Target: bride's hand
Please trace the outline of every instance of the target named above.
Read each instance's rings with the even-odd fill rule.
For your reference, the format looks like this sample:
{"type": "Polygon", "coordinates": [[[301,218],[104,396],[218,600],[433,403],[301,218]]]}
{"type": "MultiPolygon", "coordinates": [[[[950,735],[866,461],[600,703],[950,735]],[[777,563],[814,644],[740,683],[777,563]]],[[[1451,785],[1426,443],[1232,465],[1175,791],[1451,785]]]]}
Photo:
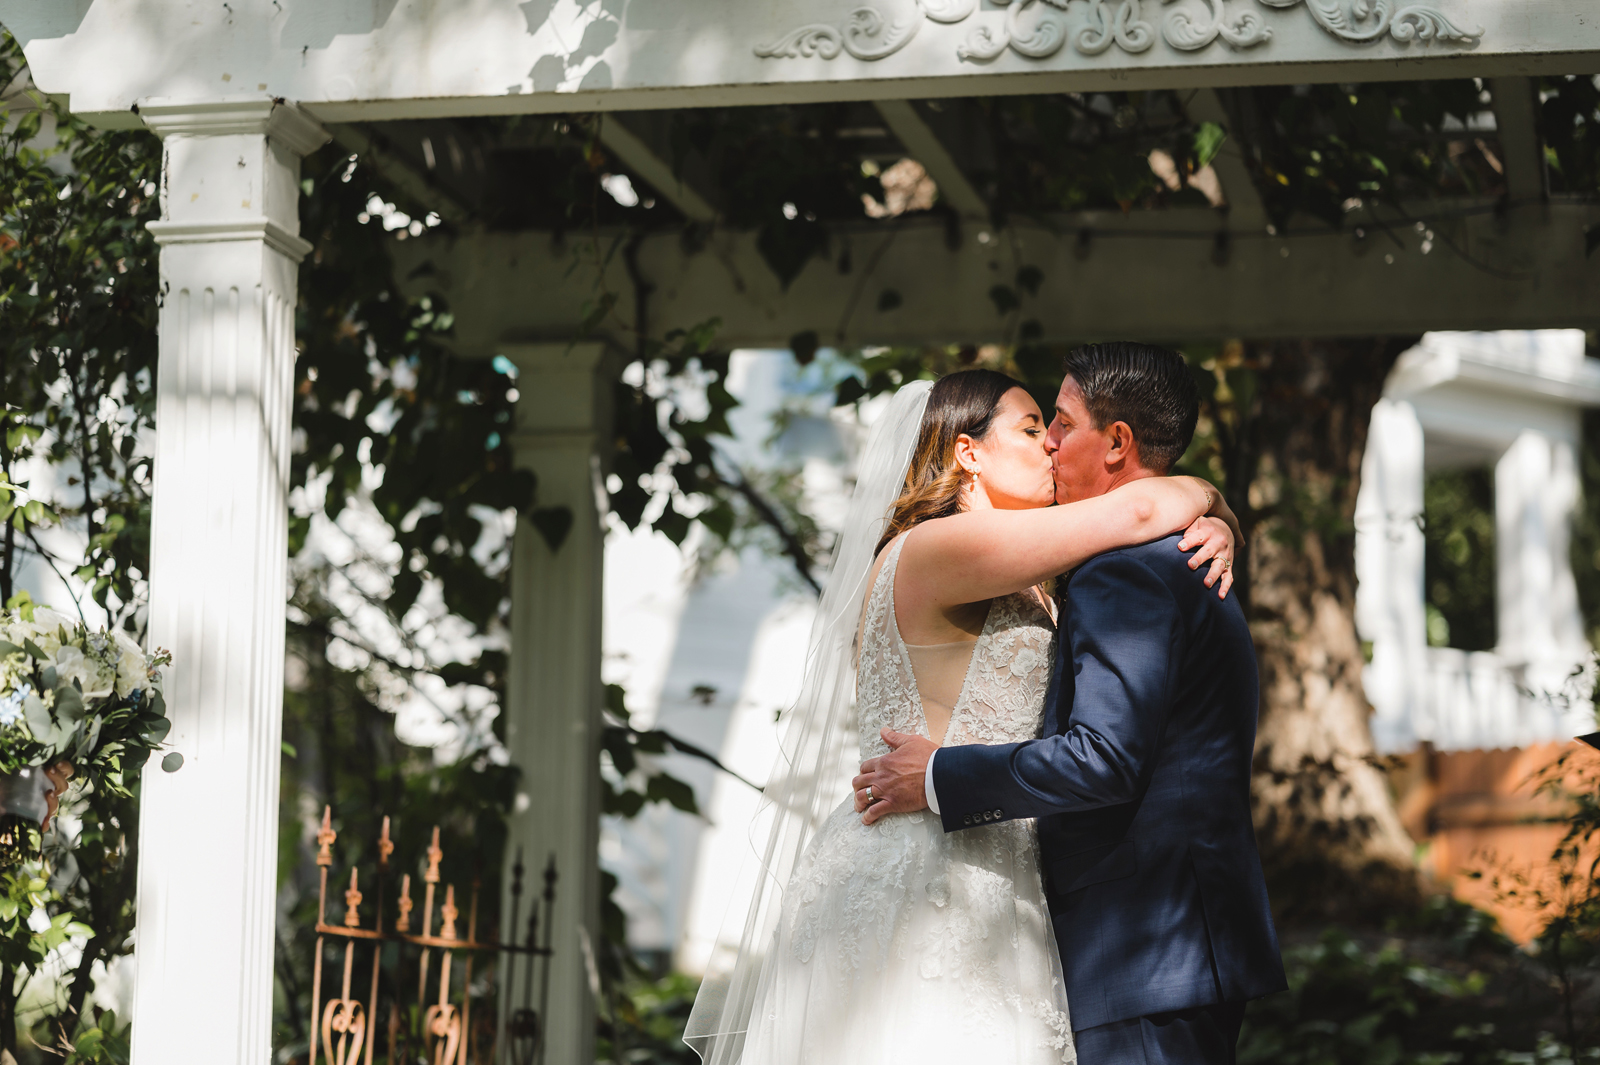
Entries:
{"type": "Polygon", "coordinates": [[[1189,526],[1178,546],[1180,550],[1196,549],[1188,562],[1189,568],[1195,570],[1209,561],[1210,567],[1204,581],[1207,587],[1217,587],[1219,598],[1225,598],[1233,583],[1232,569],[1236,545],[1232,528],[1218,517],[1202,516],[1189,526]]]}

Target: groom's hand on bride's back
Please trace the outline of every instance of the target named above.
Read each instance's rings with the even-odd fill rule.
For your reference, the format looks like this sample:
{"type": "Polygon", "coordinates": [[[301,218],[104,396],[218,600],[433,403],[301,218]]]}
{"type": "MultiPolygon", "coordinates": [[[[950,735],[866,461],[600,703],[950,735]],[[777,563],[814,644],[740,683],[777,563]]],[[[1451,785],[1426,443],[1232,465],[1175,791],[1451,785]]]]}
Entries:
{"type": "Polygon", "coordinates": [[[882,739],[891,748],[890,753],[862,762],[860,775],[854,778],[855,809],[863,815],[863,823],[869,826],[887,814],[912,812],[927,808],[924,784],[928,762],[937,747],[928,737],[899,733],[886,728],[881,730],[882,739]]]}

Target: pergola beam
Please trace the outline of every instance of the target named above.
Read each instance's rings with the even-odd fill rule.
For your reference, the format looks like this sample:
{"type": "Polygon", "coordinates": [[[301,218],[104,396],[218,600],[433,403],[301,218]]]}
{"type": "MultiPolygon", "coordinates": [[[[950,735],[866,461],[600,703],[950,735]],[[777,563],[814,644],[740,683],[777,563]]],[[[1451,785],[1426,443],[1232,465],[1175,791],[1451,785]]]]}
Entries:
{"type": "Polygon", "coordinates": [[[908,100],[880,100],[875,105],[885,122],[911,157],[921,164],[938,187],[940,199],[965,218],[988,218],[989,210],[987,203],[965,174],[949,150],[908,100]]]}
{"type": "Polygon", "coordinates": [[[1194,90],[1186,105],[1187,114],[1195,123],[1208,122],[1220,126],[1229,133],[1211,164],[1219,179],[1226,202],[1230,227],[1242,230],[1262,230],[1266,223],[1266,215],[1259,192],[1255,187],[1245,160],[1243,139],[1238,135],[1237,126],[1217,90],[1212,87],[1194,90]]]}
{"type": "Polygon", "coordinates": [[[1338,1],[1339,19],[1316,5],[1225,0],[1108,0],[1106,4],[1014,5],[1002,10],[956,0],[933,6],[901,0],[780,0],[732,5],[722,0],[630,0],[625,15],[616,4],[525,4],[512,0],[481,0],[465,7],[428,0],[302,0],[198,7],[178,0],[102,0],[73,4],[0,0],[0,19],[21,43],[41,91],[69,95],[74,112],[106,125],[137,126],[136,106],[157,99],[284,98],[296,101],[326,122],[575,111],[661,109],[1086,91],[1122,91],[1246,85],[1583,73],[1600,70],[1600,23],[1591,0],[1420,0],[1402,7],[1338,1]],[[861,30],[851,12],[865,3],[881,16],[879,31],[861,30]],[[1237,37],[1244,14],[1256,16],[1246,40],[1237,37]],[[1227,40],[1213,23],[1219,14],[1227,22],[1227,40]],[[1058,46],[1042,55],[1036,43],[1048,39],[1058,46]],[[1028,31],[1009,32],[1025,16],[1028,31]]]}
{"type": "Polygon", "coordinates": [[[419,205],[424,205],[437,212],[444,221],[457,226],[467,224],[472,218],[473,211],[449,189],[422,170],[403,154],[390,147],[382,135],[353,124],[337,124],[327,128],[336,143],[361,157],[384,178],[419,205]]]}
{"type": "Polygon", "coordinates": [[[710,200],[678,174],[663,157],[659,148],[649,143],[618,115],[608,114],[601,117],[599,137],[604,146],[692,222],[707,224],[714,222],[718,213],[710,200]]]}
{"type": "Polygon", "coordinates": [[[1537,98],[1531,78],[1516,76],[1496,78],[1490,81],[1490,91],[1509,197],[1515,203],[1542,200],[1547,192],[1544,150],[1538,129],[1537,98]]]}
{"type": "MultiPolygon", "coordinates": [[[[1200,337],[1407,334],[1437,329],[1600,328],[1600,262],[1585,257],[1584,230],[1600,221],[1600,207],[1562,204],[1501,219],[1487,201],[1462,218],[1428,214],[1422,204],[1406,216],[1352,214],[1345,231],[1237,234],[1222,265],[1215,263],[1216,213],[1201,207],[1125,217],[1112,211],[1051,219],[1051,227],[1020,225],[984,246],[972,241],[952,250],[937,219],[857,226],[839,236],[854,246],[854,262],[874,264],[842,274],[837,263],[814,259],[785,291],[760,258],[754,234],[717,232],[702,253],[687,252],[675,233],[645,237],[634,260],[643,279],[654,285],[643,330],[653,335],[721,317],[720,343],[734,347],[781,347],[796,333],[814,329],[826,345],[982,343],[1015,340],[1023,321],[1036,321],[1048,341],[1124,336],[1180,342],[1200,337]],[[988,292],[997,284],[1010,284],[1024,265],[1041,270],[1044,286],[1009,317],[998,315],[988,292]],[[879,295],[890,288],[901,296],[898,306],[879,311],[879,295]]],[[[456,313],[456,343],[464,355],[493,356],[505,340],[570,338],[599,280],[592,268],[572,270],[573,247],[554,245],[549,234],[472,232],[450,240],[426,238],[396,245],[397,271],[419,290],[441,291],[456,313]]],[[[613,259],[603,282],[609,291],[627,291],[631,280],[613,259]]],[[[624,337],[639,324],[621,318],[607,326],[624,337]]]]}

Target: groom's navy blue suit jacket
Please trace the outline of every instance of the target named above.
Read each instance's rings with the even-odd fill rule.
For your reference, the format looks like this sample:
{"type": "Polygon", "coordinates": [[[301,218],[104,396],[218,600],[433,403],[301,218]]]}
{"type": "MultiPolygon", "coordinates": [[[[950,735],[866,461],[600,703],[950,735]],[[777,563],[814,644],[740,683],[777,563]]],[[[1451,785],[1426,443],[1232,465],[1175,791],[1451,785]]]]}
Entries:
{"type": "Polygon", "coordinates": [[[1070,577],[1062,611],[1058,654],[1040,740],[993,746],[955,746],[939,751],[933,766],[934,786],[946,831],[1015,818],[1038,818],[1042,862],[1075,1030],[1152,1014],[1256,998],[1287,986],[1251,821],[1249,783],[1260,688],[1253,644],[1236,595],[1221,601],[1188,566],[1174,536],[1097,556],[1070,577]]]}

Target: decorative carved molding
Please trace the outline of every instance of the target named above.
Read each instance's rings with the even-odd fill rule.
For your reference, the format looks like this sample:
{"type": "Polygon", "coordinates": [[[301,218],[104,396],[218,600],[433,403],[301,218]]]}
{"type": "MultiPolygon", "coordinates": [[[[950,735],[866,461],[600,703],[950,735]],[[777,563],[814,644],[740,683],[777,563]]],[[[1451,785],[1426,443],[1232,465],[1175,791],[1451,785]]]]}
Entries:
{"type": "Polygon", "coordinates": [[[1224,0],[1204,0],[1210,12],[1209,21],[1196,22],[1187,10],[1177,10],[1170,14],[1163,25],[1163,36],[1171,46],[1182,51],[1198,51],[1208,46],[1220,36],[1225,42],[1238,48],[1250,47],[1264,42],[1271,37],[1271,31],[1255,11],[1247,11],[1230,21],[1227,17],[1224,0]]]}
{"type": "MultiPolygon", "coordinates": [[[[990,20],[973,26],[955,51],[960,59],[979,62],[992,61],[1008,49],[1028,58],[1043,59],[1055,54],[1067,43],[1084,55],[1097,56],[1116,45],[1130,55],[1148,51],[1157,39],[1156,27],[1142,17],[1146,0],[1075,0],[1086,7],[1084,23],[1069,31],[1065,15],[1074,0],[992,0],[1006,11],[999,25],[990,20]]],[[[844,24],[814,23],[798,27],[771,43],[755,46],[755,55],[765,58],[819,58],[830,61],[843,52],[864,61],[883,59],[909,44],[925,21],[953,24],[965,21],[977,11],[980,0],[911,0],[894,15],[867,3],[853,10],[844,24]]],[[[1314,21],[1336,39],[1359,46],[1387,36],[1400,43],[1446,41],[1475,43],[1485,31],[1463,29],[1437,9],[1424,3],[1398,7],[1390,0],[1254,0],[1265,7],[1283,10],[1304,5],[1314,21]]],[[[1238,49],[1259,46],[1272,38],[1272,30],[1257,10],[1229,13],[1228,0],[1191,0],[1166,12],[1159,35],[1180,52],[1199,52],[1219,40],[1238,49]]]]}
{"type": "Polygon", "coordinates": [[[298,263],[312,250],[313,244],[265,217],[258,218],[184,221],[156,220],[146,224],[158,245],[222,243],[240,241],[260,241],[298,263]]]}
{"type": "Polygon", "coordinates": [[[331,138],[324,128],[294,104],[266,98],[240,97],[198,102],[176,102],[154,99],[143,101],[137,110],[145,125],[161,136],[215,136],[249,134],[264,134],[303,158],[331,138]]]}
{"type": "Polygon", "coordinates": [[[1367,43],[1388,35],[1400,42],[1441,40],[1466,42],[1478,40],[1483,34],[1483,30],[1464,31],[1435,8],[1425,5],[1411,5],[1395,10],[1389,0],[1256,0],[1266,6],[1285,9],[1305,4],[1316,22],[1335,37],[1350,43],[1367,43]]]}

